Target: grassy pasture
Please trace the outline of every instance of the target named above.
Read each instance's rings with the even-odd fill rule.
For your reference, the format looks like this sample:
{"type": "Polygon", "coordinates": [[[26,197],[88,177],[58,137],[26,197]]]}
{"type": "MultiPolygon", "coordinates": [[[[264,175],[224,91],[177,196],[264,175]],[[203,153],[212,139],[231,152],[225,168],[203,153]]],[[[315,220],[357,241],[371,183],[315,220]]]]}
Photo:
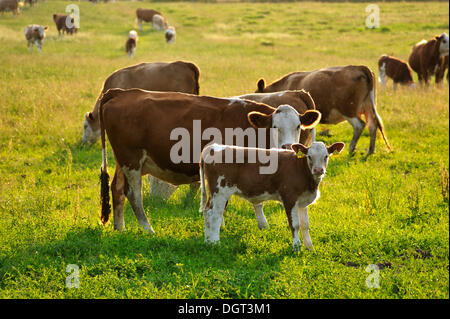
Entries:
{"type": "MultiPolygon", "coordinates": [[[[14,18],[9,12],[0,17],[0,298],[449,298],[449,211],[448,200],[449,136],[449,91],[447,83],[441,88],[392,91],[392,82],[377,94],[378,111],[383,119],[393,151],[389,153],[379,136],[375,154],[366,159],[364,155],[369,143],[367,130],[363,133],[354,156],[350,157],[347,151],[331,160],[327,175],[320,187],[322,197],[310,209],[310,232],[315,247],[313,251],[292,252],[290,232],[282,206],[274,201],[265,203],[265,211],[270,227],[262,232],[257,228],[252,205],[234,196],[225,214],[226,227],[221,232],[221,245],[213,246],[203,244],[203,217],[198,212],[199,194],[192,198],[184,185],[166,202],[149,196],[148,181],[144,182],[144,206],[157,236],[145,235],[139,227],[130,206],[126,204],[125,220],[128,230],[118,234],[109,223],[105,228],[99,224],[99,169],[101,162],[101,145],[85,146],[80,143],[84,113],[91,110],[105,78],[114,70],[138,62],[184,60],[193,61],[200,67],[201,95],[229,96],[253,92],[260,76],[270,82],[289,72],[345,64],[365,64],[375,70],[378,57],[385,52],[406,59],[414,43],[449,29],[448,3],[380,3],[381,28],[372,30],[364,29],[366,3],[235,3],[231,4],[118,2],[106,4],[79,3],[81,28],[78,35],[59,37],[52,20],[52,13],[63,13],[69,1],[46,1],[14,18]],[[144,24],[133,61],[125,55],[124,46],[128,31],[135,28],[134,10],[143,5],[160,10],[177,29],[177,43],[166,45],[163,34],[151,31],[149,24],[144,24]],[[28,51],[23,33],[25,26],[31,23],[44,24],[50,27],[41,53],[28,51]],[[66,288],[66,266],[77,264],[80,271],[80,288],[66,288]],[[366,266],[379,264],[379,288],[368,288],[366,266]]],[[[318,137],[328,143],[343,141],[348,145],[353,134],[349,124],[318,128],[329,129],[332,136],[318,137]]],[[[114,161],[109,147],[110,175],[113,171],[114,161]]]]}

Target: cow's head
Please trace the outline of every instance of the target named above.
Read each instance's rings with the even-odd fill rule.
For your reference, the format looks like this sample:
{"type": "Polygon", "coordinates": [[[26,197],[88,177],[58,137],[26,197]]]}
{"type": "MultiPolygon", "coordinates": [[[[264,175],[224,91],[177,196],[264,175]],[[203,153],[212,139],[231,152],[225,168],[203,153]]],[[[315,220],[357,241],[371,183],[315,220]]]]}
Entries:
{"type": "Polygon", "coordinates": [[[85,143],[95,143],[98,139],[100,136],[100,129],[98,121],[94,118],[93,113],[89,112],[85,113],[85,118],[83,124],[83,131],[82,142],[85,143]]]}
{"type": "Polygon", "coordinates": [[[337,142],[328,147],[322,142],[313,142],[309,148],[301,144],[294,144],[290,147],[299,155],[299,152],[306,156],[308,167],[312,175],[316,181],[320,181],[323,177],[326,172],[329,156],[335,153],[340,153],[344,147],[344,142],[337,142]]]}
{"type": "Polygon", "coordinates": [[[445,32],[440,36],[435,38],[439,41],[439,50],[440,56],[445,56],[449,55],[449,37],[445,32]]]}
{"type": "Polygon", "coordinates": [[[48,26],[36,26],[34,30],[38,36],[38,38],[39,38],[43,39],[45,36],[45,31],[48,30],[48,26]]]}
{"type": "Polygon", "coordinates": [[[267,115],[259,112],[253,111],[248,114],[248,119],[251,125],[256,128],[272,128],[276,129],[276,136],[271,135],[272,140],[275,142],[275,147],[279,148],[282,147],[290,147],[291,144],[299,142],[301,128],[308,129],[315,127],[321,119],[321,113],[315,110],[309,110],[300,115],[294,108],[289,105],[285,104],[277,107],[273,113],[267,115]]]}

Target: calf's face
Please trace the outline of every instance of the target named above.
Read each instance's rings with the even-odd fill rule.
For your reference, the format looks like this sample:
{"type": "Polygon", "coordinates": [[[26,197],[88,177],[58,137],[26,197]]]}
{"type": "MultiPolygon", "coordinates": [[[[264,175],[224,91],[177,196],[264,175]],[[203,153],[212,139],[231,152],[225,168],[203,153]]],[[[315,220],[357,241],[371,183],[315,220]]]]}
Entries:
{"type": "Polygon", "coordinates": [[[272,128],[276,130],[271,132],[271,138],[276,143],[275,147],[279,148],[282,147],[287,148],[294,143],[299,143],[301,129],[309,129],[315,127],[320,120],[321,116],[320,112],[313,110],[309,110],[301,115],[291,106],[286,104],[278,106],[276,110],[271,114],[267,115],[259,112],[251,112],[248,114],[248,118],[251,125],[256,128],[272,128]]]}
{"type": "Polygon", "coordinates": [[[336,152],[336,153],[340,153],[344,147],[344,143],[340,142],[335,143],[328,147],[322,142],[313,142],[309,148],[301,144],[294,144],[290,147],[298,154],[300,152],[306,155],[307,163],[312,175],[317,179],[321,179],[326,172],[326,168],[328,163],[329,156],[336,152]]]}
{"type": "Polygon", "coordinates": [[[100,130],[98,122],[94,120],[93,114],[89,112],[88,111],[85,115],[85,119],[83,125],[83,131],[82,142],[85,143],[95,143],[98,139],[100,136],[100,130]]]}

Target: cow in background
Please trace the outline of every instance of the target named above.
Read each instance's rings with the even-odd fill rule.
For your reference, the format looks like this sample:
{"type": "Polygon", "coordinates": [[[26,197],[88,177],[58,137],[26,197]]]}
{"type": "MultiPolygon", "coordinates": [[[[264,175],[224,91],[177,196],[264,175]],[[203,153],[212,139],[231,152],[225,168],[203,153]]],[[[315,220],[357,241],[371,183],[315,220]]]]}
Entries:
{"type": "Polygon", "coordinates": [[[45,26],[33,24],[34,25],[28,25],[25,30],[25,32],[24,33],[31,53],[33,46],[34,43],[36,46],[38,51],[40,52],[42,48],[42,42],[45,37],[45,32],[48,28],[49,27],[45,26]]]}
{"type": "Polygon", "coordinates": [[[378,59],[379,77],[380,85],[385,86],[386,84],[386,77],[393,79],[393,89],[396,90],[397,84],[410,86],[414,86],[414,83],[411,69],[406,62],[400,59],[387,55],[383,55],[378,59]]]}
{"type": "MultiPolygon", "coordinates": [[[[445,62],[444,57],[449,55],[449,36],[444,32],[441,36],[436,36],[429,41],[423,40],[414,45],[409,57],[409,64],[414,71],[418,74],[419,83],[421,84],[425,81],[425,86],[429,84],[430,77],[434,75],[438,75],[438,71],[445,62]]],[[[439,83],[439,75],[436,79],[436,83],[439,83]]]]}
{"type": "Polygon", "coordinates": [[[157,14],[159,15],[163,15],[160,12],[152,9],[146,9],[138,8],[136,11],[136,15],[138,27],[139,31],[142,31],[142,22],[153,22],[153,16],[157,14]]]}

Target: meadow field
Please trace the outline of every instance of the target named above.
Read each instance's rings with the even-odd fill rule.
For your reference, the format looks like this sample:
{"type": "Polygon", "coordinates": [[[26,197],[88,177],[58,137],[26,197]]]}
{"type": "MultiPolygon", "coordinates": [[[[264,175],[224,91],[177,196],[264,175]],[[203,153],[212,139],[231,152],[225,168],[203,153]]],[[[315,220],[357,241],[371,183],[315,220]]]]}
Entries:
{"type": "MultiPolygon", "coordinates": [[[[355,155],[349,156],[347,146],[342,154],[331,159],[326,176],[320,187],[322,197],[309,210],[313,251],[293,252],[291,234],[282,204],[270,201],[264,205],[269,229],[258,230],[252,204],[234,196],[226,210],[220,245],[204,244],[203,216],[198,211],[201,194],[190,195],[187,185],[180,187],[168,201],[149,197],[149,183],[144,179],[144,208],[157,235],[150,235],[141,230],[128,203],[125,212],[126,232],[114,232],[112,222],[103,227],[99,220],[101,147],[99,142],[90,146],[81,143],[83,115],[92,109],[106,77],[116,69],[142,62],[185,60],[195,62],[200,69],[200,95],[231,96],[254,92],[261,76],[269,83],[290,72],[347,64],[367,64],[378,76],[377,59],[384,52],[406,60],[413,45],[421,39],[428,39],[449,29],[449,2],[380,2],[380,29],[365,29],[366,3],[329,3],[307,2],[267,3],[117,2],[96,4],[73,1],[80,7],[80,29],[77,35],[59,37],[52,19],[52,13],[64,13],[69,1],[47,1],[14,17],[9,12],[0,16],[0,298],[413,298],[449,298],[449,87],[447,81],[440,87],[421,88],[392,90],[392,81],[385,89],[377,88],[377,108],[394,151],[387,150],[379,134],[375,154],[366,158],[369,141],[367,128],[360,138],[355,155]],[[124,47],[128,32],[135,28],[135,10],[140,6],[162,11],[177,31],[176,44],[165,44],[163,32],[151,31],[151,24],[144,24],[134,59],[127,58],[124,47]],[[50,26],[41,52],[29,52],[24,35],[25,26],[32,23],[50,26]],[[73,286],[77,273],[79,286],[73,286]]],[[[317,138],[327,143],[342,141],[348,146],[353,130],[348,122],[333,126],[318,125],[318,132],[329,129],[329,134],[317,138]]],[[[111,150],[108,145],[110,175],[115,165],[111,150]]]]}

